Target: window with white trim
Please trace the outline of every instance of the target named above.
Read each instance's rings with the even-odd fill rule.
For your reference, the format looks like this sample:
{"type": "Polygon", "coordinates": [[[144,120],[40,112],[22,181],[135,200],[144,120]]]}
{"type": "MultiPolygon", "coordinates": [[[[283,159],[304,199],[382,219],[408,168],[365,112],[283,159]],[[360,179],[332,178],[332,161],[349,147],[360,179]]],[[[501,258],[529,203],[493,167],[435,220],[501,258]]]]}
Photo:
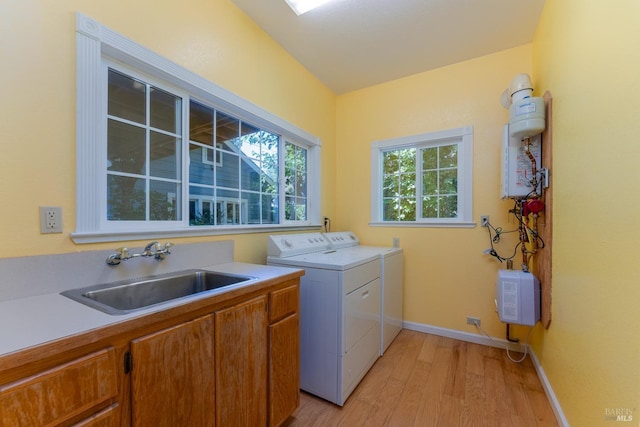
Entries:
{"type": "Polygon", "coordinates": [[[401,138],[374,142],[371,147],[372,187],[371,224],[376,225],[393,225],[472,226],[472,126],[450,130],[423,134],[401,138]]]}
{"type": "Polygon", "coordinates": [[[72,236],[76,243],[141,238],[148,236],[173,236],[262,231],[287,227],[315,227],[319,225],[320,143],[319,139],[114,32],[85,16],[77,14],[77,227],[72,236]]]}

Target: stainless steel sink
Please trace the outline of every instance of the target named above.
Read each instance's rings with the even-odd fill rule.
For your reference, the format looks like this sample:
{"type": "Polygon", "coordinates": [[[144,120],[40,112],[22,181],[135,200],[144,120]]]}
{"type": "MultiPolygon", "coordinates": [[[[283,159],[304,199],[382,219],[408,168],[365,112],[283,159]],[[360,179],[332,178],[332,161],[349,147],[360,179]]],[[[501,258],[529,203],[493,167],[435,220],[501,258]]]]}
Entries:
{"type": "Polygon", "coordinates": [[[201,270],[189,270],[179,272],[98,285],[65,291],[60,294],[109,314],[124,314],[152,306],[197,294],[222,288],[253,279],[254,277],[201,270]]]}

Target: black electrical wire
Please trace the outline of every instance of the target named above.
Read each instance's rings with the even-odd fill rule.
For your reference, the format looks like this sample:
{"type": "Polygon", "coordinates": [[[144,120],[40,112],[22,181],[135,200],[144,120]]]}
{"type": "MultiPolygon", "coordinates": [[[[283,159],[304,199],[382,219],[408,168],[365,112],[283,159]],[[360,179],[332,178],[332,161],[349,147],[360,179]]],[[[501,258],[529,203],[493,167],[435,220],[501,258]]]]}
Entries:
{"type": "Polygon", "coordinates": [[[494,242],[496,243],[500,241],[499,236],[501,234],[513,232],[519,230],[514,230],[506,232],[499,231],[500,227],[497,229],[490,224],[490,222],[487,222],[487,227],[489,238],[491,248],[489,252],[489,255],[493,256],[501,262],[515,258],[518,248],[522,242],[518,242],[514,249],[514,253],[509,257],[503,257],[499,255],[494,246],[494,242]],[[493,229],[497,233],[494,237],[491,231],[493,229]],[[497,240],[494,239],[498,238],[497,240]]]}

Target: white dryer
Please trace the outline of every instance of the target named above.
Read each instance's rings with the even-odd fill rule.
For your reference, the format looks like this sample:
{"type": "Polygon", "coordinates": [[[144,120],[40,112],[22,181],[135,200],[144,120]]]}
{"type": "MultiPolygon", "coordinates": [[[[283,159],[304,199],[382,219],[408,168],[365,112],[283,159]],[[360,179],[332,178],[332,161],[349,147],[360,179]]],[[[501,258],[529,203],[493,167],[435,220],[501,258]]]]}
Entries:
{"type": "Polygon", "coordinates": [[[371,253],[348,253],[331,249],[328,240],[320,233],[307,233],[269,236],[267,264],[303,268],[305,272],[300,285],[300,370],[301,389],[342,406],[348,397],[378,358],[380,345],[380,276],[379,255],[371,253]]]}
{"type": "Polygon", "coordinates": [[[351,232],[332,232],[323,234],[329,241],[332,248],[344,254],[353,253],[349,256],[357,256],[356,254],[366,257],[372,254],[378,257],[380,262],[381,292],[381,337],[379,355],[383,354],[401,330],[403,326],[403,290],[404,282],[403,249],[394,247],[382,247],[362,245],[356,235],[351,232]]]}

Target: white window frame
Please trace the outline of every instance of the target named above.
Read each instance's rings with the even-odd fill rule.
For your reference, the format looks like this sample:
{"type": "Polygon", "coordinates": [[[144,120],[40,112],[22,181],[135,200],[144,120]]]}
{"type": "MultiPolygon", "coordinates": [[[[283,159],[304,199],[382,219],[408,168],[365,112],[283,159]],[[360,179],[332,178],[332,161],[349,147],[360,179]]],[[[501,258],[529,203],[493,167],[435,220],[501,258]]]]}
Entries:
{"type": "MultiPolygon", "coordinates": [[[[75,243],[86,243],[169,237],[178,237],[259,232],[317,228],[321,225],[320,204],[320,139],[261,108],[119,34],[78,12],[76,18],[76,183],[76,230],[70,235],[75,243]],[[135,225],[119,225],[106,220],[106,187],[105,183],[106,143],[104,139],[106,122],[106,99],[104,61],[119,63],[151,79],[162,81],[164,86],[173,86],[189,94],[190,98],[183,98],[183,109],[188,110],[189,99],[196,99],[268,131],[281,135],[282,141],[286,139],[292,141],[308,150],[308,211],[306,221],[283,221],[283,209],[279,210],[280,224],[244,224],[236,226],[189,226],[188,209],[188,196],[183,193],[183,221],[178,224],[162,222],[162,226],[153,222],[138,221],[135,225]]],[[[186,175],[187,159],[183,157],[183,182],[186,175]]],[[[182,122],[187,123],[185,115],[182,122]]],[[[188,145],[188,139],[182,142],[188,145]]],[[[279,195],[283,195],[281,187],[279,195]]]]}
{"type": "MultiPolygon", "coordinates": [[[[369,224],[373,226],[423,227],[474,227],[472,212],[473,198],[473,126],[459,128],[373,142],[371,146],[371,220],[369,224]],[[451,144],[458,144],[458,218],[418,218],[414,221],[383,221],[382,189],[383,167],[383,155],[385,151],[408,148],[418,149],[451,144]]],[[[417,176],[416,181],[421,187],[421,177],[417,176]]],[[[418,193],[416,203],[421,203],[418,193]]],[[[420,210],[416,209],[417,217],[420,210]]]]}

